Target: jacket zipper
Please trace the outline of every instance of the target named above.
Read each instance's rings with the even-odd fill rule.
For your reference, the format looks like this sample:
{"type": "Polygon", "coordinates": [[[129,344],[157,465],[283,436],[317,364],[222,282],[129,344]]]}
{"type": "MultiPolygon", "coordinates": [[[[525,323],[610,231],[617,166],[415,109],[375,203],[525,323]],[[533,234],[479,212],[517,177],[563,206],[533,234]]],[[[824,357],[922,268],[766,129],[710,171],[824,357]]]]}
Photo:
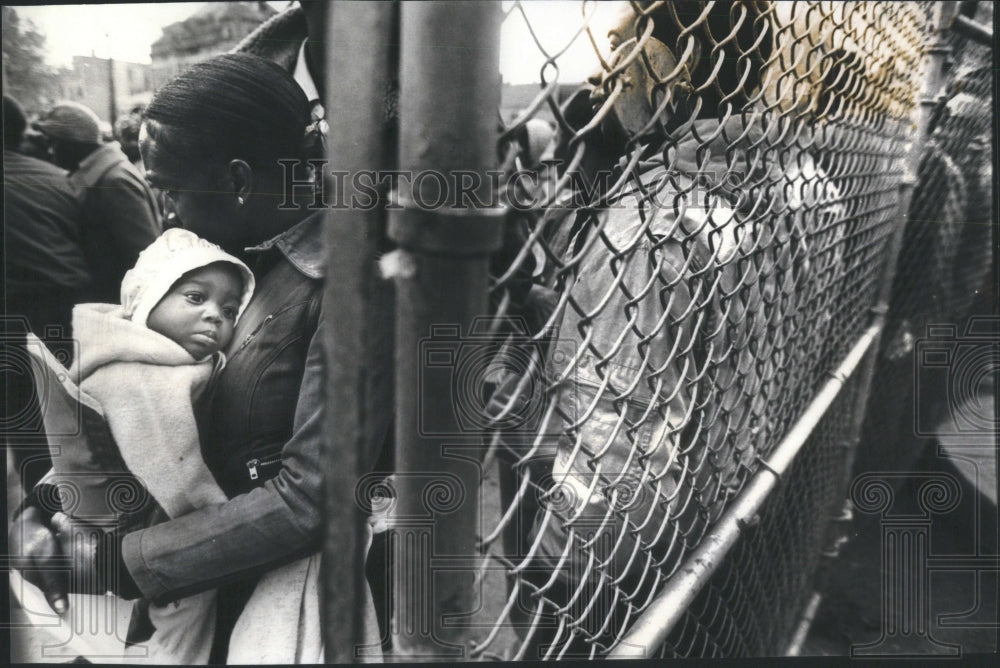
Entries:
{"type": "Polygon", "coordinates": [[[281,453],[278,454],[263,458],[255,458],[247,461],[246,466],[247,466],[250,480],[255,480],[259,479],[258,467],[270,466],[281,462],[281,453]]]}
{"type": "Polygon", "coordinates": [[[244,340],[236,352],[238,353],[248,346],[250,342],[254,339],[264,326],[274,318],[274,314],[268,314],[265,318],[244,340]]]}

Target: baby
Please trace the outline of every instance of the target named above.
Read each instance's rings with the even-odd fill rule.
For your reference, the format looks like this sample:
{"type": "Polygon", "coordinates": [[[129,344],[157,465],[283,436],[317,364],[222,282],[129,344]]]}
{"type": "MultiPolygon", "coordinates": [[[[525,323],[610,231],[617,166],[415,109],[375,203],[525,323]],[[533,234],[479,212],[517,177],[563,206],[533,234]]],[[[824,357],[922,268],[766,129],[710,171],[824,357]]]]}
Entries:
{"type": "MultiPolygon", "coordinates": [[[[114,443],[101,438],[100,429],[85,428],[86,441],[52,438],[55,481],[69,481],[78,492],[66,514],[97,521],[123,512],[115,504],[113,488],[128,475],[121,471],[121,462],[135,476],[171,519],[207,505],[224,502],[226,497],[202,459],[194,409],[213,375],[225,365],[223,351],[233,339],[235,324],[252,296],[254,276],[241,261],[184,229],[170,229],[140,254],[136,266],[125,275],[121,289],[121,304],[80,304],[73,310],[73,333],[80,349],[68,376],[79,383],[80,401],[103,414],[114,443]],[[113,465],[115,451],[121,456],[117,467],[113,465]]],[[[157,663],[206,664],[214,636],[215,592],[204,592],[167,605],[150,605],[149,616],[155,631],[148,643],[151,659],[157,663]]]]}

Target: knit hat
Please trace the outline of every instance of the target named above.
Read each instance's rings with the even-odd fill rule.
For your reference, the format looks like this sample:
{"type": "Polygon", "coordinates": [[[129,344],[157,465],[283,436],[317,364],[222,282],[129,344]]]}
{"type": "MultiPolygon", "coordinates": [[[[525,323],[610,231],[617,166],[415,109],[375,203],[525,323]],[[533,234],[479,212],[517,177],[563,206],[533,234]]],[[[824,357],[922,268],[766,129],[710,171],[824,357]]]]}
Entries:
{"type": "Polygon", "coordinates": [[[176,282],[186,273],[216,262],[226,262],[236,266],[243,277],[243,292],[237,316],[237,321],[251,299],[255,285],[253,274],[243,262],[225,252],[218,246],[200,238],[192,232],[179,228],[170,228],[140,253],[136,265],[125,274],[121,287],[121,301],[125,316],[138,324],[145,326],[150,313],[176,282]]]}
{"type": "Polygon", "coordinates": [[[102,144],[102,132],[100,126],[100,120],[94,111],[84,105],[75,102],[65,101],[57,104],[31,126],[54,139],[97,145],[102,144]]]}

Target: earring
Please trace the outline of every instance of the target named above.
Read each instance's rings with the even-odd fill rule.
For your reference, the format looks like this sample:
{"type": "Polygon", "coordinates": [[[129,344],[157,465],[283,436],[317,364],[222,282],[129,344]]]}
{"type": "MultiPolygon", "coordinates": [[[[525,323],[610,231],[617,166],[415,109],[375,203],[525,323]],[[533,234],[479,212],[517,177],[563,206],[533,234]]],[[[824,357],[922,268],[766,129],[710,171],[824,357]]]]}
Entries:
{"type": "Polygon", "coordinates": [[[243,206],[244,204],[244,198],[241,196],[239,196],[238,195],[237,200],[239,206],[243,206]]]}

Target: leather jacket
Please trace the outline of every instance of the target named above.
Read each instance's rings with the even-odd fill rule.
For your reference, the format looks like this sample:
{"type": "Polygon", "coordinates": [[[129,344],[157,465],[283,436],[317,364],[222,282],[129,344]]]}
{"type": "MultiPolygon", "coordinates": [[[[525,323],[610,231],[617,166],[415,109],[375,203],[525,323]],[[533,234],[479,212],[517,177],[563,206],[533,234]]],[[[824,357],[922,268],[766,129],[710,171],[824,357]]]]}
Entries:
{"type": "MultiPolygon", "coordinates": [[[[282,447],[291,436],[299,389],[312,336],[316,332],[322,297],[322,259],[311,257],[313,247],[302,252],[311,255],[294,264],[293,256],[286,256],[269,269],[237,326],[225,368],[209,392],[209,400],[204,403],[199,424],[203,456],[225,492],[231,497],[261,486],[276,475],[281,465],[282,447]]],[[[266,252],[281,253],[274,246],[290,249],[307,242],[311,229],[297,227],[280,237],[256,248],[262,262],[275,261],[266,252]]]]}

